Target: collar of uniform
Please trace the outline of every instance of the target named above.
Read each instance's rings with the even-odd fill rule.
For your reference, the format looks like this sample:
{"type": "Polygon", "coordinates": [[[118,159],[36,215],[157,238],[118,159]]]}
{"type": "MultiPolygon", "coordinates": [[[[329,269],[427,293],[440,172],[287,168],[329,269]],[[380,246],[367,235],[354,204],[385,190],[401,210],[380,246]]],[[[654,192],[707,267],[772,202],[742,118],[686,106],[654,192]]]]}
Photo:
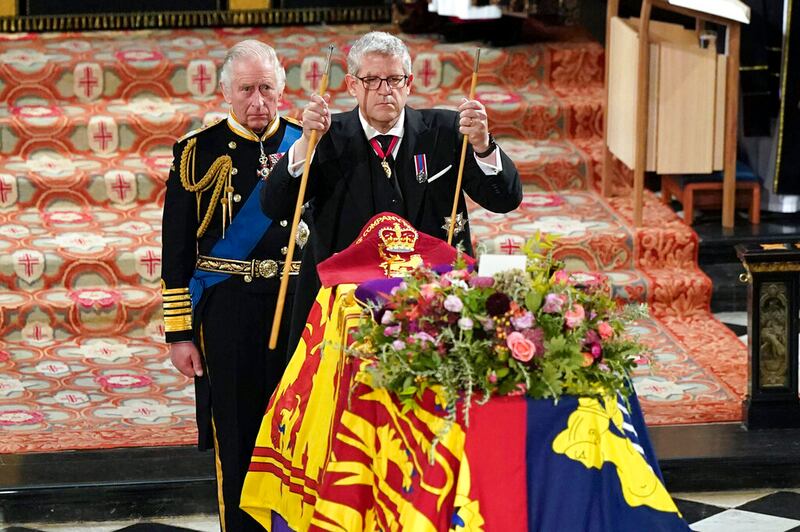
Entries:
{"type": "MultiPolygon", "coordinates": [[[[396,154],[404,134],[405,114],[405,108],[403,108],[397,121],[391,129],[384,134],[398,137],[399,139],[392,155],[396,154]]],[[[358,116],[365,134],[368,141],[377,136],[383,134],[370,125],[368,123],[362,114],[360,108],[358,110],[358,116]]]]}
{"type": "Polygon", "coordinates": [[[279,127],[280,123],[280,116],[276,115],[272,122],[267,126],[264,132],[260,137],[251,130],[239,122],[232,110],[228,114],[227,123],[230,129],[236,134],[248,140],[255,141],[253,142],[263,141],[275,134],[279,127]]]}

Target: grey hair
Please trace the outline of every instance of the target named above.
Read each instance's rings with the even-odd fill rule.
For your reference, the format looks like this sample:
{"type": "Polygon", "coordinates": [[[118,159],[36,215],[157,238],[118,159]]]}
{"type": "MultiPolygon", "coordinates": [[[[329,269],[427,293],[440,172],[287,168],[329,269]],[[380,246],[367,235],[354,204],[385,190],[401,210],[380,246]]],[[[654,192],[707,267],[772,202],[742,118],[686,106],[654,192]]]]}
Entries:
{"type": "Polygon", "coordinates": [[[268,62],[273,66],[278,90],[282,91],[285,86],[286,75],[283,67],[282,67],[275,51],[271,46],[257,40],[249,39],[240,42],[231,47],[228,51],[223,62],[220,74],[220,82],[226,89],[230,90],[231,86],[231,71],[233,63],[238,60],[244,58],[254,58],[268,62]]]}
{"type": "Polygon", "coordinates": [[[358,72],[364,55],[372,53],[382,54],[399,58],[402,62],[404,74],[408,75],[411,74],[412,65],[409,52],[402,40],[388,33],[375,31],[368,33],[359,38],[352,46],[347,57],[347,61],[348,73],[355,76],[358,72]]]}

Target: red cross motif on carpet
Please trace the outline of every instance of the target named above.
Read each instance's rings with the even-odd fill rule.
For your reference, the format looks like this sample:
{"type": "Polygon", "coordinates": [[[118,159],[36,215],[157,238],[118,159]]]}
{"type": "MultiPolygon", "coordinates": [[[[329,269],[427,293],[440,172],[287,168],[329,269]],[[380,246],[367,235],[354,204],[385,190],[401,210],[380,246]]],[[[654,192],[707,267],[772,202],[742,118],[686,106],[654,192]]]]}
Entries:
{"type": "Polygon", "coordinates": [[[104,174],[104,179],[107,197],[115,204],[130,204],[136,199],[137,189],[136,177],[132,172],[125,170],[112,170],[104,174]]]}
{"type": "Polygon", "coordinates": [[[8,174],[0,174],[0,207],[7,207],[16,203],[18,195],[17,190],[17,180],[15,176],[8,174]]]}
{"type": "Polygon", "coordinates": [[[187,85],[191,94],[203,97],[215,94],[217,87],[217,69],[215,64],[209,60],[192,60],[187,67],[187,85]]]}
{"type": "Polygon", "coordinates": [[[518,243],[515,239],[508,237],[503,240],[499,245],[499,249],[505,254],[512,255],[520,251],[521,243],[518,243]]]}
{"type": "Polygon", "coordinates": [[[41,251],[24,249],[15,251],[12,255],[12,261],[14,266],[14,270],[18,277],[28,284],[32,284],[36,281],[43,275],[45,267],[45,257],[41,251]]]}
{"type": "Polygon", "coordinates": [[[118,127],[113,117],[97,116],[91,118],[87,127],[88,141],[89,146],[95,153],[102,154],[106,154],[116,151],[118,144],[118,127]]]}
{"type": "Polygon", "coordinates": [[[414,60],[412,69],[415,75],[415,80],[414,87],[421,92],[431,92],[439,89],[442,82],[442,63],[437,54],[426,53],[422,53],[414,60]]]}
{"type": "Polygon", "coordinates": [[[54,335],[53,328],[47,323],[36,320],[26,323],[22,330],[22,337],[32,344],[37,345],[46,344],[52,342],[54,335]]]}
{"type": "Polygon", "coordinates": [[[324,58],[317,56],[310,56],[303,59],[301,66],[301,76],[300,83],[305,92],[317,92],[319,84],[324,73],[324,58]]]}
{"type": "Polygon", "coordinates": [[[136,263],[136,271],[142,278],[148,281],[154,281],[160,278],[161,270],[161,252],[160,248],[150,247],[140,248],[135,251],[136,263]]]}
{"type": "Polygon", "coordinates": [[[74,93],[80,101],[91,101],[97,99],[103,92],[104,87],[102,69],[98,63],[78,63],[73,70],[73,89],[74,93]]]}

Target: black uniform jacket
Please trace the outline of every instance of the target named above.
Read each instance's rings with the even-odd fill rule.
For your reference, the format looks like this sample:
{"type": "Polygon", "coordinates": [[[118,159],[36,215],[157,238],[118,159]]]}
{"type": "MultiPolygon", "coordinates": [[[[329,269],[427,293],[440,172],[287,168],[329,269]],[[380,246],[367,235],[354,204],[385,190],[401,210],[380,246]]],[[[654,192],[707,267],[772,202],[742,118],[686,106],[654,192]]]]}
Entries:
{"type": "MultiPolygon", "coordinates": [[[[178,305],[188,297],[188,289],[199,255],[212,256],[212,248],[223,235],[223,208],[219,198],[212,204],[214,186],[213,182],[202,192],[191,192],[183,185],[200,183],[209,170],[221,157],[230,156],[230,183],[233,187],[231,204],[234,218],[261,178],[258,174],[260,150],[258,137],[241,128],[237,132],[226,119],[187,135],[174,145],[174,161],[168,178],[163,215],[162,287],[164,302],[166,338],[168,342],[191,340],[193,327],[190,309],[178,305]],[[198,230],[208,216],[207,226],[199,237],[198,230]],[[181,180],[181,166],[183,160],[185,183],[181,180]],[[213,205],[213,214],[208,211],[213,205]]],[[[275,219],[245,260],[258,259],[283,260],[288,242],[291,225],[285,217],[275,219]]],[[[242,275],[232,275],[221,283],[231,288],[268,294],[278,293],[280,273],[272,278],[257,277],[247,283],[242,275]]],[[[275,154],[287,129],[299,127],[280,117],[261,135],[265,154],[275,154]]],[[[294,291],[294,275],[290,280],[289,290],[294,291]]],[[[264,299],[274,305],[274,297],[264,299]]],[[[301,254],[297,247],[296,257],[301,254]]]]}

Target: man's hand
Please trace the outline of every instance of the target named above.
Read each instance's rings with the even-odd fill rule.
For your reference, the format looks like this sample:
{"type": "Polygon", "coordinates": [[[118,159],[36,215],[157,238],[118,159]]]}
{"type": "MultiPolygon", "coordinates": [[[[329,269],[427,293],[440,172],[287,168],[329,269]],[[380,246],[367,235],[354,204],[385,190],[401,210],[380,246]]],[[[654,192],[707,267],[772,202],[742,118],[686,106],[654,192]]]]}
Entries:
{"type": "Polygon", "coordinates": [[[179,372],[188,377],[202,376],[203,372],[200,354],[193,342],[188,341],[184,342],[171,343],[169,351],[172,364],[179,372]]]}
{"type": "Polygon", "coordinates": [[[331,123],[331,115],[328,105],[330,98],[330,94],[325,94],[323,97],[317,94],[313,94],[310,101],[306,105],[303,110],[302,117],[303,133],[302,137],[295,142],[293,146],[294,153],[293,158],[294,161],[301,161],[305,158],[312,131],[317,131],[317,140],[329,130],[331,123]]]}
{"type": "Polygon", "coordinates": [[[489,146],[488,116],[483,104],[476,100],[470,100],[464,99],[463,103],[459,106],[458,110],[460,115],[459,126],[459,132],[466,136],[473,149],[476,153],[485,152],[489,146]]]}

